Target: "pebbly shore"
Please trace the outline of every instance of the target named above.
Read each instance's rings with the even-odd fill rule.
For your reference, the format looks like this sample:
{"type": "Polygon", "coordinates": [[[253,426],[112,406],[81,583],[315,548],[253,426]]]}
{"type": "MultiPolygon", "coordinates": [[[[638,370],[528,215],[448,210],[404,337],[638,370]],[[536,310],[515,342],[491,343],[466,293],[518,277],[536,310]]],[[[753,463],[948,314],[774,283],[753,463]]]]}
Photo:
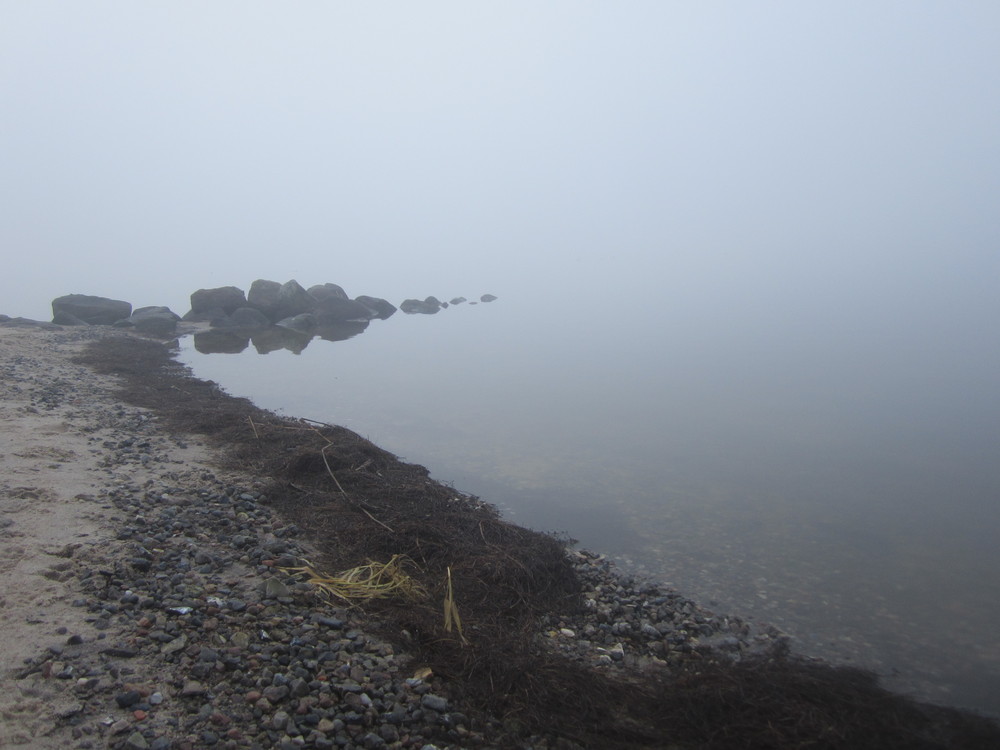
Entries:
{"type": "MultiPolygon", "coordinates": [[[[16,676],[18,690],[27,694],[43,682],[55,710],[12,744],[32,745],[45,735],[70,737],[66,747],[142,749],[193,748],[283,748],[489,747],[509,742],[510,723],[468,712],[449,698],[449,687],[367,629],[363,611],[333,606],[285,570],[301,564],[313,553],[299,528],[274,514],[253,478],[221,475],[206,464],[185,461],[186,436],[165,433],[154,414],[116,402],[109,385],[80,365],[58,375],[42,358],[20,355],[3,362],[4,387],[31,402],[24,408],[47,413],[87,435],[90,469],[99,479],[93,492],[74,497],[111,527],[110,538],[101,545],[70,543],[50,553],[54,561],[43,575],[64,583],[88,626],[78,631],[38,632],[38,652],[23,661],[16,676]]],[[[623,576],[598,554],[568,551],[586,587],[583,613],[543,619],[537,635],[548,647],[600,669],[633,669],[688,653],[716,649],[738,658],[750,651],[772,649],[783,637],[771,629],[756,630],[740,619],[718,616],[677,593],[623,576]]],[[[50,356],[98,336],[124,335],[102,328],[38,332],[50,356]]],[[[545,736],[525,737],[525,747],[547,747],[545,736]]]]}
{"type": "MultiPolygon", "coordinates": [[[[22,700],[2,706],[9,746],[134,750],[272,748],[566,748],[583,746],[555,732],[527,731],[516,716],[492,716],[464,703],[459,684],[433,674],[403,648],[384,637],[386,623],[373,623],[361,608],[337,606],[291,572],[316,553],[306,531],[275,512],[260,477],[220,470],[196,436],[171,433],[154,413],[119,402],[114,395],[115,379],[70,362],[70,356],[95,337],[129,335],[97,327],[56,331],[17,331],[0,366],[7,419],[47,417],[87,446],[70,456],[46,456],[50,472],[86,471],[92,488],[67,500],[95,519],[102,532],[43,551],[51,562],[35,574],[62,587],[62,598],[78,615],[50,618],[42,605],[27,613],[26,652],[3,686],[22,700]]],[[[673,590],[625,576],[599,554],[566,549],[582,584],[583,607],[540,617],[534,637],[540,650],[562,655],[571,663],[627,680],[701,658],[733,664],[786,651],[787,637],[774,629],[710,611],[673,590]]],[[[0,487],[3,510],[31,505],[31,487],[7,474],[0,487]]],[[[18,516],[12,512],[0,526],[0,537],[18,535],[18,516]]]]}

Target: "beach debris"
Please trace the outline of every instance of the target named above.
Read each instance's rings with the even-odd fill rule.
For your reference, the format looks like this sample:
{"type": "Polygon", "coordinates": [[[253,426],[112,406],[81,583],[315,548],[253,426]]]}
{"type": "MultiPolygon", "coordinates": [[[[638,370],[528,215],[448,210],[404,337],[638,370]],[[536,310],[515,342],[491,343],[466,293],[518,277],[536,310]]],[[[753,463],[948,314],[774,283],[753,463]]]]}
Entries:
{"type": "Polygon", "coordinates": [[[450,565],[447,569],[447,592],[444,601],[444,628],[447,632],[451,632],[453,624],[458,634],[463,645],[467,645],[468,641],[465,637],[462,629],[461,620],[454,598],[450,565]]]}
{"type": "Polygon", "coordinates": [[[282,571],[318,588],[328,598],[341,600],[352,604],[367,600],[392,596],[402,596],[409,599],[416,600],[426,596],[424,589],[403,569],[406,565],[415,563],[404,555],[393,555],[387,562],[381,563],[374,561],[332,575],[318,571],[309,564],[298,567],[281,568],[282,571]]]}

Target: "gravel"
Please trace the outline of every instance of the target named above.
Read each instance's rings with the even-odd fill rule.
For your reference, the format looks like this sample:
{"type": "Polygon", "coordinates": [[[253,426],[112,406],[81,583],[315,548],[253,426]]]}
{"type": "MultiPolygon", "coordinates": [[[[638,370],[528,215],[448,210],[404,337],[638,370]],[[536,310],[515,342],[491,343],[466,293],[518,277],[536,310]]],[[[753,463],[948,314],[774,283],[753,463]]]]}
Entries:
{"type": "MultiPolygon", "coordinates": [[[[310,554],[300,529],[273,514],[258,487],[245,477],[226,476],[182,460],[186,440],[161,432],[153,415],[114,402],[92,386],[93,376],[49,381],[43,371],[24,376],[26,362],[19,363],[23,386],[34,390],[36,407],[79,416],[85,402],[91,454],[105,476],[99,492],[78,498],[112,521],[115,541],[98,549],[67,545],[59,572],[76,590],[73,605],[86,611],[89,630],[64,633],[25,662],[20,677],[59,681],[66,698],[52,718],[53,727],[70,727],[75,748],[169,749],[220,748],[471,748],[499,746],[504,729],[501,720],[480,715],[450,698],[448,684],[433,676],[416,677],[418,665],[370,632],[361,612],[333,607],[281,569],[302,563],[310,554]]],[[[599,669],[620,670],[661,666],[709,650],[733,661],[781,645],[786,638],[776,631],[705,610],[676,592],[620,574],[608,560],[589,552],[569,551],[586,587],[584,612],[573,616],[550,616],[539,623],[538,638],[546,647],[599,669]]],[[[70,339],[98,335],[94,330],[47,334],[70,339]]],[[[525,738],[525,746],[547,747],[552,738],[525,738]]]]}

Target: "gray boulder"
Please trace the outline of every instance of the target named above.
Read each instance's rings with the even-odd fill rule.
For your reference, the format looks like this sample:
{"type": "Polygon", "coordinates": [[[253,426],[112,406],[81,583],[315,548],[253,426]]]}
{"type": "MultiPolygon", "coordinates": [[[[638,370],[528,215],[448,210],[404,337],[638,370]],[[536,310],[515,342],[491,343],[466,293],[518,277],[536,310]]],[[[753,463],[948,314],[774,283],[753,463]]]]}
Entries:
{"type": "Polygon", "coordinates": [[[317,321],[324,325],[337,322],[356,321],[367,321],[376,316],[375,311],[360,302],[336,297],[329,297],[317,303],[316,312],[317,321]]]}
{"type": "Polygon", "coordinates": [[[397,308],[386,300],[382,298],[378,298],[366,295],[357,296],[354,301],[363,305],[373,311],[372,318],[386,319],[390,317],[396,312],[397,308]]]}
{"type": "Polygon", "coordinates": [[[481,301],[485,303],[491,302],[497,299],[496,295],[488,294],[483,294],[480,298],[481,301]]]}
{"type": "Polygon", "coordinates": [[[97,296],[74,294],[70,294],[52,300],[53,318],[52,323],[66,325],[111,325],[118,321],[129,317],[132,312],[132,305],[128,302],[97,296]]]}
{"type": "Polygon", "coordinates": [[[134,310],[127,320],[138,331],[156,336],[169,335],[175,332],[180,317],[166,307],[160,306],[149,306],[134,310]]]}
{"type": "Polygon", "coordinates": [[[408,314],[435,314],[442,309],[441,302],[431,295],[423,300],[411,299],[404,300],[401,304],[399,309],[408,314]]]}
{"type": "Polygon", "coordinates": [[[302,333],[311,334],[317,328],[317,318],[311,313],[303,313],[298,315],[283,319],[277,322],[275,325],[302,333]]]}
{"type": "Polygon", "coordinates": [[[247,304],[263,313],[270,318],[271,311],[277,308],[279,301],[281,286],[280,282],[262,279],[257,279],[251,285],[247,295],[247,304]]]}
{"type": "Polygon", "coordinates": [[[298,282],[292,280],[282,284],[272,281],[259,279],[253,282],[247,296],[247,304],[261,311],[272,321],[276,321],[304,313],[311,312],[316,308],[317,302],[298,282]]]}
{"type": "Polygon", "coordinates": [[[345,300],[349,298],[343,288],[338,285],[331,283],[326,283],[319,285],[315,285],[308,288],[308,292],[316,301],[321,301],[330,297],[336,297],[345,300]]]}
{"type": "Polygon", "coordinates": [[[268,318],[260,311],[251,307],[240,307],[232,312],[232,314],[222,319],[213,322],[213,327],[233,328],[246,330],[264,328],[271,324],[268,318]]]}
{"type": "Polygon", "coordinates": [[[231,286],[206,289],[200,289],[190,295],[191,309],[183,318],[188,321],[209,320],[218,317],[220,313],[227,315],[232,314],[236,309],[247,306],[247,300],[244,292],[239,288],[231,286]]]}

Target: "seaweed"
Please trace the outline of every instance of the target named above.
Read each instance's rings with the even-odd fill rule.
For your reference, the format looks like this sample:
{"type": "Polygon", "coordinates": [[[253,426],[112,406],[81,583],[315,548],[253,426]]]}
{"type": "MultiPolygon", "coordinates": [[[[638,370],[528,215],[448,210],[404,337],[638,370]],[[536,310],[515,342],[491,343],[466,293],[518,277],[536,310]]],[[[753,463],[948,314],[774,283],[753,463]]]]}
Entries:
{"type": "Polygon", "coordinates": [[[609,672],[596,670],[542,647],[538,636],[540,619],[582,607],[582,586],[562,540],[506,522],[493,505],[431,479],[426,468],[405,462],[344,427],[280,417],[192,376],[163,343],[137,337],[113,336],[92,342],[77,359],[99,372],[117,376],[120,399],[155,412],[169,431],[201,434],[216,447],[221,468],[248,474],[261,482],[268,501],[286,521],[303,527],[318,555],[309,571],[297,571],[320,580],[334,578],[320,570],[346,571],[355,580],[376,561],[405,565],[408,596],[366,597],[359,603],[375,628],[448,683],[451,694],[471,710],[501,720],[512,745],[531,735],[545,737],[563,747],[667,747],[715,750],[773,748],[927,749],[1000,747],[1000,727],[990,719],[969,712],[922,704],[883,689],[872,672],[824,664],[777,650],[738,662],[705,658],[654,671],[609,672]]]}

